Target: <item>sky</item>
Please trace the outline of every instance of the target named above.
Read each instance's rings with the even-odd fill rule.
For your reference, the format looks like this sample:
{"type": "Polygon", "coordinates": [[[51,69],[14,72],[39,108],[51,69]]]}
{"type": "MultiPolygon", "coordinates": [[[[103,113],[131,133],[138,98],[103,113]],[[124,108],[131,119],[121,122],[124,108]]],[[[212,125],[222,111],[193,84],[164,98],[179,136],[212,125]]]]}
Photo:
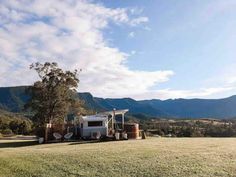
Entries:
{"type": "Polygon", "coordinates": [[[66,70],[83,69],[79,76],[80,80],[78,92],[91,92],[95,97],[114,98],[130,97],[138,100],[149,99],[201,98],[221,98],[236,95],[236,0],[180,0],[134,0],[54,0],[0,0],[0,87],[24,85],[29,85],[39,79],[35,71],[29,69],[30,64],[36,62],[57,62],[60,67],[66,70]]]}

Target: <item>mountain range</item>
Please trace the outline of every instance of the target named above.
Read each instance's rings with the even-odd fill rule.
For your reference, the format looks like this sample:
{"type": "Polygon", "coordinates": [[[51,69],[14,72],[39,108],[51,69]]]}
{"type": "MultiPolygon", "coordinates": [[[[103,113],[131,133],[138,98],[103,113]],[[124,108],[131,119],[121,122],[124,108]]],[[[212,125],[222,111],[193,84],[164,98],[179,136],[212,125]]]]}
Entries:
{"type": "MultiPolygon", "coordinates": [[[[160,99],[144,100],[139,101],[129,98],[117,98],[113,99],[109,98],[102,98],[94,97],[92,94],[84,92],[86,93],[78,93],[78,97],[85,102],[86,107],[94,110],[98,112],[101,111],[111,110],[115,108],[118,109],[129,109],[129,114],[142,114],[153,117],[158,118],[214,118],[223,119],[236,117],[236,96],[232,96],[227,98],[219,99],[178,99],[158,100],[160,99]]],[[[0,108],[12,112],[21,112],[24,105],[30,97],[26,92],[27,86],[18,86],[16,87],[0,87],[0,108]]]]}

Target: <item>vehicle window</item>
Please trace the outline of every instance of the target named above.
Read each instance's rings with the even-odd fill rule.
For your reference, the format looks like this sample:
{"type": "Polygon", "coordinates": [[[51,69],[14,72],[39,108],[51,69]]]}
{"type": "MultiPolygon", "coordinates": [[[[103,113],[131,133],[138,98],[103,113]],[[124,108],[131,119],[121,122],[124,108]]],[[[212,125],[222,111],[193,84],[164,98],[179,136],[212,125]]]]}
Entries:
{"type": "Polygon", "coordinates": [[[98,126],[102,126],[102,121],[89,121],[88,123],[88,127],[98,126]]]}

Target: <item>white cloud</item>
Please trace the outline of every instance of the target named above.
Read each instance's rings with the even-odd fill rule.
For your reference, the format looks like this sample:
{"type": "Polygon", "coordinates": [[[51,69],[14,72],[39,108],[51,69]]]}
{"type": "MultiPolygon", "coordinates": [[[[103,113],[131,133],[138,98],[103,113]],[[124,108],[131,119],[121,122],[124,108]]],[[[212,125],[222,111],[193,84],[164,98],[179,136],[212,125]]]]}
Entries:
{"type": "Polygon", "coordinates": [[[236,76],[231,76],[230,78],[230,76],[226,79],[226,83],[230,85],[236,85],[236,76]]]}
{"type": "Polygon", "coordinates": [[[149,21],[150,20],[146,17],[138,17],[140,18],[136,18],[130,21],[130,24],[133,26],[140,25],[138,24],[144,23],[149,21]]]}
{"type": "Polygon", "coordinates": [[[146,26],[144,26],[144,29],[147,31],[152,31],[152,29],[150,27],[146,26]]]}
{"type": "Polygon", "coordinates": [[[235,87],[218,87],[214,88],[204,88],[196,90],[177,90],[169,89],[155,90],[141,93],[141,94],[134,95],[132,96],[139,100],[148,99],[158,98],[161,99],[166,99],[173,98],[171,99],[178,98],[210,98],[210,96],[219,94],[220,93],[235,90],[235,87]]]}
{"type": "MultiPolygon", "coordinates": [[[[148,22],[148,18],[141,16],[142,11],[138,9],[131,11],[124,8],[119,8],[113,9],[109,8],[83,0],[77,1],[78,0],[56,1],[57,0],[19,1],[1,1],[0,8],[0,86],[24,85],[33,83],[37,78],[36,73],[29,70],[29,65],[33,62],[57,61],[59,65],[65,69],[71,69],[80,68],[83,70],[80,76],[80,80],[79,91],[83,91],[90,92],[96,96],[107,97],[131,97],[139,99],[162,98],[162,99],[173,98],[205,97],[235,89],[235,77],[228,78],[228,82],[221,87],[206,88],[197,90],[175,90],[171,89],[155,90],[150,89],[161,83],[167,82],[174,73],[171,71],[146,71],[132,70],[125,65],[128,59],[129,55],[134,55],[137,51],[134,50],[129,54],[124,53],[117,48],[112,47],[108,45],[108,41],[103,37],[103,30],[108,27],[110,23],[121,24],[134,27],[148,22]]],[[[135,36],[135,32],[130,32],[130,37],[135,36]]],[[[149,28],[144,26],[144,29],[149,30],[149,28]]]]}
{"type": "Polygon", "coordinates": [[[130,10],[131,14],[138,15],[142,14],[143,10],[144,9],[137,7],[132,8],[130,10]]]}
{"type": "Polygon", "coordinates": [[[137,52],[134,50],[132,50],[131,53],[131,55],[135,55],[137,52]]]}
{"type": "Polygon", "coordinates": [[[128,37],[132,38],[135,37],[135,32],[130,32],[128,35],[128,37]]]}
{"type": "Polygon", "coordinates": [[[24,85],[33,83],[37,78],[36,73],[27,67],[33,62],[57,61],[59,65],[65,69],[69,69],[82,68],[80,79],[79,91],[86,91],[90,92],[96,96],[109,97],[121,97],[132,94],[140,94],[147,91],[152,87],[160,83],[168,81],[170,76],[174,73],[171,71],[134,71],[129,69],[125,64],[128,58],[128,54],[121,52],[119,49],[110,47],[103,35],[103,31],[111,23],[135,26],[149,21],[147,17],[134,16],[130,17],[127,9],[121,8],[113,9],[109,8],[83,0],[79,1],[75,0],[61,1],[51,0],[23,1],[1,1],[0,12],[0,86],[24,85]]]}

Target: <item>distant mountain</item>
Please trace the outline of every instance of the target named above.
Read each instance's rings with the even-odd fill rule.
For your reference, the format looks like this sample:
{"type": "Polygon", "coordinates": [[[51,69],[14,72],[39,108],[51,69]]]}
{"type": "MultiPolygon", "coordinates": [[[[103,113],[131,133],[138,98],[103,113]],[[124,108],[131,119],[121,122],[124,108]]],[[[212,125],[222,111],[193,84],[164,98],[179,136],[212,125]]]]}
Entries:
{"type": "Polygon", "coordinates": [[[236,116],[236,96],[230,96],[232,97],[221,99],[171,99],[163,101],[159,100],[150,100],[140,101],[144,104],[147,104],[153,107],[158,108],[163,111],[168,113],[171,117],[180,118],[231,118],[236,116]]]}
{"type": "Polygon", "coordinates": [[[167,117],[168,115],[168,114],[164,112],[157,107],[153,107],[152,105],[147,104],[143,104],[142,102],[134,100],[135,99],[128,98],[110,99],[97,98],[95,97],[96,102],[100,105],[107,110],[112,110],[113,108],[120,109],[129,109],[129,112],[134,114],[139,113],[140,113],[153,116],[164,117],[162,116],[167,117]]]}
{"type": "MultiPolygon", "coordinates": [[[[85,102],[86,108],[92,109],[98,112],[101,111],[112,110],[113,108],[120,109],[129,109],[130,114],[144,114],[150,116],[156,117],[175,118],[221,118],[219,119],[236,117],[236,96],[231,97],[222,99],[171,99],[162,101],[157,99],[137,101],[133,99],[129,98],[106,99],[102,98],[94,97],[89,93],[78,93],[78,97],[85,102]]],[[[19,87],[0,87],[0,109],[3,109],[14,112],[18,112],[22,111],[23,106],[30,97],[25,92],[27,86],[21,86],[19,87]]]]}
{"type": "Polygon", "coordinates": [[[0,109],[4,109],[8,111],[14,112],[18,112],[22,111],[23,107],[26,102],[30,97],[25,93],[27,88],[29,87],[25,86],[19,86],[17,87],[0,87],[0,109]]]}

